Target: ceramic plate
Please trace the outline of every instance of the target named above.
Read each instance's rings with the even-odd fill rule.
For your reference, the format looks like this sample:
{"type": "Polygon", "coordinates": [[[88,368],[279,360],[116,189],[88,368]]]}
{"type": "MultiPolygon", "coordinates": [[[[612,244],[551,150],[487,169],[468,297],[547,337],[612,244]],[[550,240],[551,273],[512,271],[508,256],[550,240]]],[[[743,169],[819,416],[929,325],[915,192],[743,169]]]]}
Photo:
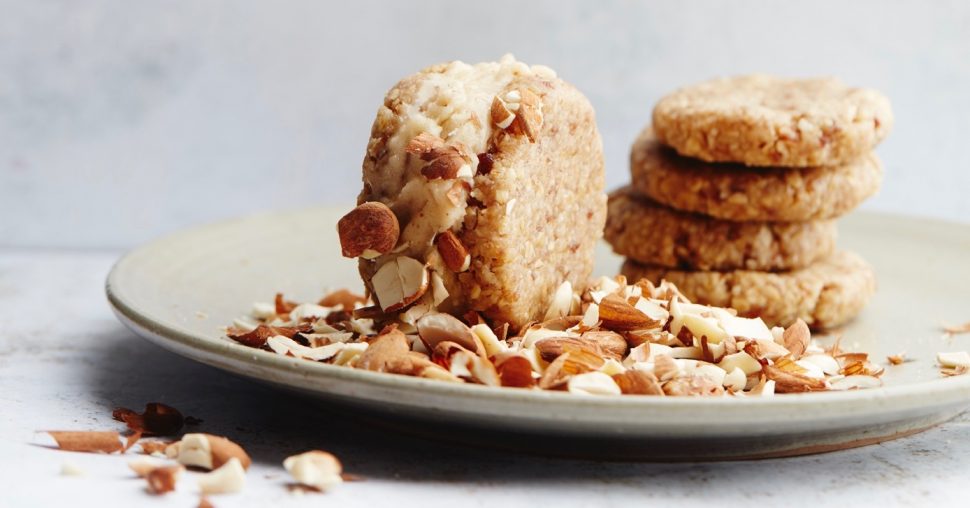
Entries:
{"type": "MultiPolygon", "coordinates": [[[[940,324],[970,321],[970,300],[966,286],[970,278],[970,226],[893,216],[857,213],[840,222],[840,245],[860,253],[874,265],[879,279],[879,291],[860,317],[841,331],[850,350],[869,351],[881,363],[887,355],[905,352],[910,362],[887,368],[882,389],[775,396],[771,398],[716,399],[633,396],[608,397],[454,384],[358,370],[284,357],[238,345],[222,337],[221,327],[279,290],[298,300],[317,300],[327,288],[361,287],[354,262],[340,257],[335,232],[335,222],[344,209],[314,209],[267,214],[190,229],[142,246],[123,257],[108,276],[107,295],[118,317],[139,336],[185,357],[319,400],[327,411],[338,411],[401,430],[424,433],[438,438],[561,455],[682,460],[766,457],[812,453],[869,444],[918,432],[955,416],[970,405],[970,375],[942,379],[934,360],[938,351],[970,349],[970,337],[943,339],[940,324]]],[[[603,244],[598,255],[598,274],[615,274],[621,261],[603,244]]]]}

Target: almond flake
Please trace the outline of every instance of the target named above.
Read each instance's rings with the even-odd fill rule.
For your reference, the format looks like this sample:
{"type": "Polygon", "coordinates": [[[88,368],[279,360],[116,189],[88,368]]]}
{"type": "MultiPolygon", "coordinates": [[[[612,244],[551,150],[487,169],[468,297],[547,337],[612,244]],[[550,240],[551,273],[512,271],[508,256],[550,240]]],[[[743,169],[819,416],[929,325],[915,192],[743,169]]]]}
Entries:
{"type": "Polygon", "coordinates": [[[783,334],[783,342],[784,346],[790,353],[793,359],[798,360],[805,351],[810,342],[810,332],[806,323],[803,320],[799,319],[786,329],[783,334]]]}
{"type": "Polygon", "coordinates": [[[46,431],[46,433],[52,436],[57,443],[59,450],[95,453],[112,453],[122,451],[123,447],[119,433],[114,431],[46,431]]]}
{"type": "Polygon", "coordinates": [[[650,395],[654,395],[663,396],[664,394],[661,384],[655,375],[650,373],[637,370],[627,370],[625,372],[613,375],[613,380],[619,387],[623,394],[650,395]]]}

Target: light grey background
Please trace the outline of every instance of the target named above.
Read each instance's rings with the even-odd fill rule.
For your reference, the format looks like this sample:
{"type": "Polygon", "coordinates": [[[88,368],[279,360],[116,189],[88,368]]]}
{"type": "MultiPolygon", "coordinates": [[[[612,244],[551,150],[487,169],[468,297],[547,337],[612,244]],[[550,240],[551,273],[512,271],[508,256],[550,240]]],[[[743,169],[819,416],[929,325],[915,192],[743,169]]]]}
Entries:
{"type": "Polygon", "coordinates": [[[865,208],[970,221],[970,2],[813,1],[786,2],[710,0],[686,2],[580,1],[268,2],[208,1],[132,2],[0,1],[0,246],[126,247],[187,225],[259,211],[323,203],[350,204],[358,190],[360,165],[373,116],[386,90],[400,77],[440,60],[460,59],[471,62],[494,59],[509,51],[524,61],[549,65],[587,94],[595,106],[606,149],[610,186],[626,181],[629,143],[647,120],[654,101],[677,86],[720,75],[759,71],[795,76],[836,75],[850,83],[879,88],[893,100],[897,128],[878,150],[887,167],[884,189],[865,208]]]}

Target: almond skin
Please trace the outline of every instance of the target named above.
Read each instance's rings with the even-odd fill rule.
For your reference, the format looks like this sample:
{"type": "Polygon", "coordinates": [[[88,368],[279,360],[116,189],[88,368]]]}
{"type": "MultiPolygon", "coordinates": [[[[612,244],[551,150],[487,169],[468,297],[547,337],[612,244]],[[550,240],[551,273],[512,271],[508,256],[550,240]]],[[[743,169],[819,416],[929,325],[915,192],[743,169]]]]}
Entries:
{"type": "Polygon", "coordinates": [[[656,327],[660,326],[659,322],[651,318],[617,295],[613,294],[603,298],[599,306],[599,317],[602,322],[603,328],[616,331],[626,331],[656,327]]]}
{"type": "Polygon", "coordinates": [[[453,272],[462,272],[467,270],[469,266],[469,255],[467,250],[454,233],[450,229],[438,234],[435,240],[438,251],[447,268],[453,272]]]}
{"type": "Polygon", "coordinates": [[[365,202],[347,214],[338,221],[338,231],[343,257],[354,258],[359,257],[370,251],[379,254],[385,254],[394,248],[399,238],[400,228],[398,220],[394,213],[385,204],[378,202],[365,202]]]}
{"type": "Polygon", "coordinates": [[[541,100],[535,93],[530,90],[522,87],[519,92],[521,98],[516,116],[508,130],[514,134],[524,134],[534,144],[542,127],[543,123],[543,118],[541,110],[541,100]]]}
{"type": "Polygon", "coordinates": [[[823,391],[827,389],[824,380],[811,377],[791,372],[787,372],[773,365],[768,365],[764,367],[764,371],[768,379],[775,381],[775,393],[796,393],[818,391],[823,391]]]}
{"type": "Polygon", "coordinates": [[[783,342],[785,347],[791,354],[792,358],[796,360],[801,357],[809,344],[810,340],[810,332],[806,323],[803,320],[799,319],[787,328],[783,334],[783,342]]]}

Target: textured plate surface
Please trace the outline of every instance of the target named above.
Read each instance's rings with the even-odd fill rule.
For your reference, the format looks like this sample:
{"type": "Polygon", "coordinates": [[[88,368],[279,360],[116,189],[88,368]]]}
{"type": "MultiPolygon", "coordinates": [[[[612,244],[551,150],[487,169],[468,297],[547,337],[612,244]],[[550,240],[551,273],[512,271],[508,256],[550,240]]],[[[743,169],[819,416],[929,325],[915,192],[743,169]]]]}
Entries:
{"type": "MultiPolygon", "coordinates": [[[[840,222],[840,246],[856,251],[873,263],[880,283],[876,297],[857,320],[842,330],[847,348],[871,352],[878,363],[888,355],[905,352],[909,362],[888,368],[883,389],[736,399],[576,396],[571,394],[461,385],[368,372],[284,357],[238,345],[222,337],[221,327],[249,309],[253,301],[268,301],[277,290],[294,299],[316,300],[327,288],[360,287],[354,262],[340,257],[334,226],[343,209],[321,208],[261,215],[190,229],[137,248],[118,261],[107,280],[108,298],[119,318],[137,334],[178,354],[234,373],[305,394],[332,409],[350,411],[369,421],[458,441],[564,455],[675,460],[693,460],[777,456],[812,453],[868,444],[917,432],[949,419],[970,406],[970,376],[941,378],[934,359],[937,352],[970,349],[970,338],[941,338],[940,324],[970,321],[970,298],[965,284],[970,280],[970,226],[894,216],[857,213],[840,222]]],[[[604,244],[598,256],[598,273],[614,274],[621,262],[604,244]]]]}

